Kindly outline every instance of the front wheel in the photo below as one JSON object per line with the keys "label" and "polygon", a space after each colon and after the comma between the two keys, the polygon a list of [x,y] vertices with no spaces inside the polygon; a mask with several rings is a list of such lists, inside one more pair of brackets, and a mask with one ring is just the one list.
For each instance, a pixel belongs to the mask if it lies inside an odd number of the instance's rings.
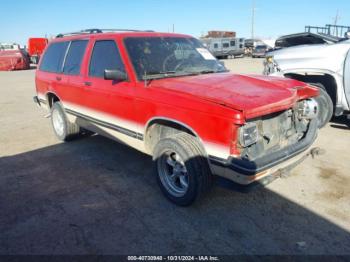
{"label": "front wheel", "polygon": [[51,110],[51,123],[55,134],[59,140],[64,141],[68,141],[80,134],[80,128],[77,124],[69,122],[66,115],[62,105],[60,102],[55,102],[52,107]]}
{"label": "front wheel", "polygon": [[182,206],[186,206],[190,205],[204,193],[210,189],[212,177],[207,160],[202,152],[198,143],[195,138],[185,133],[180,133],[171,137],[160,140],[154,149],[153,158],[157,174],[157,181],[163,193],[169,200],[178,205]]}

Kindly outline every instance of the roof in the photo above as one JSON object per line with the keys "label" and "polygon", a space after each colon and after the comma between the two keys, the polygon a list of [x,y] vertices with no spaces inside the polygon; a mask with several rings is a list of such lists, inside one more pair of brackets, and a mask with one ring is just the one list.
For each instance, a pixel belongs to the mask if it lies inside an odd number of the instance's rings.
{"label": "roof", "polygon": [[99,36],[108,37],[118,36],[129,37],[135,36],[142,37],[148,37],[152,36],[156,37],[158,36],[162,36],[175,37],[173,36],[182,37],[191,37],[188,35],[173,33],[166,33],[156,32],[149,30],[142,30],[120,29],[85,29],[87,30],[82,30],[80,31],[61,34],[58,34],[56,37],[57,40],[62,39],[80,39],[83,37]]}
{"label": "roof", "polygon": [[287,35],[281,37],[276,40],[276,47],[287,47],[299,45],[310,44],[315,44],[334,43],[338,42],[341,40],[340,38],[325,34],[319,33],[318,34],[314,33],[306,32],[302,32],[304,33],[299,33]]}

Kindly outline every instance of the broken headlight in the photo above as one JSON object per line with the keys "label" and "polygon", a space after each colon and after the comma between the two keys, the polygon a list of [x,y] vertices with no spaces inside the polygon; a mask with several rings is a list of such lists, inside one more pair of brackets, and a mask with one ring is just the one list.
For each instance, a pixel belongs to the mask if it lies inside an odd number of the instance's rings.
{"label": "broken headlight", "polygon": [[251,145],[256,143],[258,140],[258,131],[257,124],[255,123],[248,123],[246,124],[240,128],[240,143],[242,147],[247,147]]}
{"label": "broken headlight", "polygon": [[313,119],[317,117],[318,113],[318,104],[315,99],[309,99],[299,102],[298,107],[298,115],[299,119]]}

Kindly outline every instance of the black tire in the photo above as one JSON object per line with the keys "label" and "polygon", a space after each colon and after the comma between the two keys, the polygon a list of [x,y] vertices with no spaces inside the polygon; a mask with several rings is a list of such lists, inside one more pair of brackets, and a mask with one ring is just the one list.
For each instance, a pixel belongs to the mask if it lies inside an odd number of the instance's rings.
{"label": "black tire", "polygon": [[315,86],[319,88],[320,94],[319,96],[315,98],[319,106],[318,121],[319,122],[318,126],[319,128],[323,128],[331,119],[333,115],[333,113],[334,107],[333,102],[326,90],[323,84],[319,83],[308,83],[311,85]]}
{"label": "black tire", "polygon": [[[182,206],[189,206],[207,192],[211,188],[212,182],[212,176],[207,159],[203,153],[199,144],[194,137],[186,133],[180,133],[170,137],[160,140],[155,147],[153,153],[153,160],[157,175],[157,180],[163,194],[171,201],[177,205]],[[166,175],[164,169],[168,170],[170,173],[175,174],[175,168],[168,164],[168,160],[171,156],[173,151],[181,160],[182,158],[183,166],[186,170],[184,177],[186,177],[188,186],[181,194],[168,185]],[[176,180],[168,179],[169,181],[172,180],[176,184]],[[179,177],[178,184],[180,184],[180,179]]]}
{"label": "black tire", "polygon": [[[61,103],[59,102],[55,102],[52,107],[51,110],[51,123],[55,134],[59,140],[64,141],[69,141],[77,137],[80,133],[80,128],[77,124],[69,122],[66,115],[63,107]],[[63,129],[61,129],[57,127],[57,123],[55,124],[54,122],[59,120],[56,119],[61,119],[62,128]]]}

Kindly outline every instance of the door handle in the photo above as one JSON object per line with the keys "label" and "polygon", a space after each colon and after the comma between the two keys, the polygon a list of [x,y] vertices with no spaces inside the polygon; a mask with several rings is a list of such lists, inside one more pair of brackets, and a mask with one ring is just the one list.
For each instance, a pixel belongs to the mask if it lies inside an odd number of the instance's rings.
{"label": "door handle", "polygon": [[63,80],[62,79],[60,76],[56,76],[56,80],[59,81]]}
{"label": "door handle", "polygon": [[90,82],[84,82],[85,86],[91,86],[93,84]]}

